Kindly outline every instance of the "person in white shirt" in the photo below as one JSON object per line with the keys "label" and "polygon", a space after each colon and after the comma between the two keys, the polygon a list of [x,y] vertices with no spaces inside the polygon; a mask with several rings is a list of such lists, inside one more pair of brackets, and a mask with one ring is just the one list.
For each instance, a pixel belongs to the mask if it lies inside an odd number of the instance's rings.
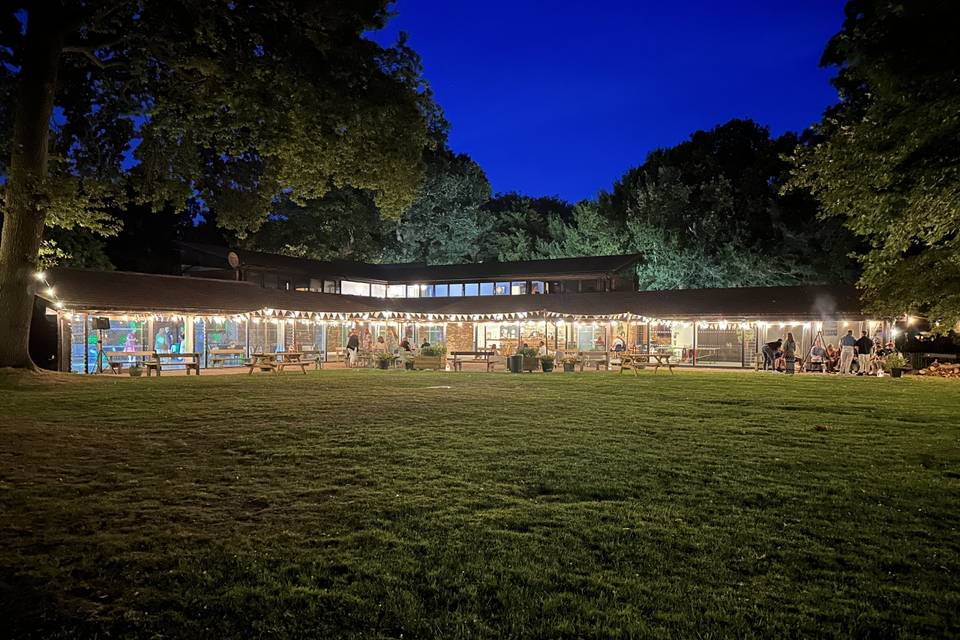
{"label": "person in white shirt", "polygon": [[548,350],[546,345],[544,341],[540,341],[538,351],[538,356],[543,356],[548,355]]}

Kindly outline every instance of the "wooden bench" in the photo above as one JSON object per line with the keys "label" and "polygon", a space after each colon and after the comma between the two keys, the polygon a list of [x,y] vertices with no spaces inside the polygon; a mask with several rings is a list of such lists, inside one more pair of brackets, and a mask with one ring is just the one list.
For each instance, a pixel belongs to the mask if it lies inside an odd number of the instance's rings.
{"label": "wooden bench", "polygon": [[187,376],[192,369],[199,377],[200,373],[200,354],[195,352],[187,352],[183,353],[171,352],[154,352],[152,360],[146,360],[144,364],[148,378],[154,370],[159,378],[163,367],[172,367],[183,366],[186,370]]}
{"label": "wooden bench", "polygon": [[637,376],[639,371],[643,369],[649,364],[649,355],[643,354],[633,354],[621,353],[619,365],[620,366],[619,373],[623,373],[625,371],[631,371]]}
{"label": "wooden bench", "polygon": [[209,358],[209,366],[212,368],[223,367],[225,363],[232,361],[236,362],[236,366],[243,366],[243,361],[245,354],[245,350],[237,348],[214,348],[209,350],[208,354]]}
{"label": "wooden bench", "polygon": [[607,351],[603,350],[604,351],[581,351],[579,354],[579,363],[581,373],[587,364],[595,364],[597,371],[602,366],[609,370],[609,356]]}
{"label": "wooden bench", "polygon": [[487,372],[492,370],[497,361],[495,354],[489,351],[454,351],[449,354],[453,371],[462,371],[462,367],[464,363],[484,364]]}
{"label": "wooden bench", "polygon": [[147,361],[154,359],[155,351],[127,351],[125,352],[103,352],[110,370],[115,374],[120,374],[123,368],[124,364],[144,366]]}

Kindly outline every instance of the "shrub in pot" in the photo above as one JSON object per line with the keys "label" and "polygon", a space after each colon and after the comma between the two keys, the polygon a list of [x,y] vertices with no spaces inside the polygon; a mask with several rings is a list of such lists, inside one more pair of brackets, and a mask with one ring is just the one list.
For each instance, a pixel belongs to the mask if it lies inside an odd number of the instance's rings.
{"label": "shrub in pot", "polygon": [[883,368],[890,373],[891,377],[897,378],[901,377],[903,372],[908,366],[907,360],[905,358],[902,354],[894,352],[886,356],[883,361]]}
{"label": "shrub in pot", "polygon": [[395,359],[396,356],[390,353],[382,352],[377,354],[377,361],[379,369],[389,369]]}
{"label": "shrub in pot", "polygon": [[562,363],[564,372],[574,372],[578,360],[574,357],[568,357],[563,359]]}
{"label": "shrub in pot", "polygon": [[555,358],[551,355],[545,355],[540,357],[540,361],[543,373],[552,372],[554,368],[554,364]]}
{"label": "shrub in pot", "polygon": [[540,368],[539,358],[537,349],[532,347],[523,347],[518,350],[518,354],[522,356],[522,366],[523,370],[531,372]]}

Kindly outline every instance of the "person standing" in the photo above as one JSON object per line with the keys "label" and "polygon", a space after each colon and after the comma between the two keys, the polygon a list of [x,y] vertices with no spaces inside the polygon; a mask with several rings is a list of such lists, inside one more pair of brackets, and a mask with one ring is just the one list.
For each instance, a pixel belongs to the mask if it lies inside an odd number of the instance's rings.
{"label": "person standing", "polygon": [[350,332],[346,347],[347,355],[347,363],[349,367],[355,366],[360,343],[360,341],[355,329]]}
{"label": "person standing", "polygon": [[840,366],[839,370],[841,375],[846,375],[850,374],[853,361],[854,361],[856,340],[853,335],[853,331],[849,330],[846,335],[840,339],[841,352],[840,359]]}
{"label": "person standing", "polygon": [[770,370],[775,370],[776,353],[780,350],[783,340],[778,338],[778,340],[764,344],[761,350],[764,357],[764,363],[763,370],[766,371],[769,365]]}
{"label": "person standing", "polygon": [[869,337],[867,332],[863,331],[861,337],[855,342],[855,346],[859,368],[858,375],[862,376],[868,373],[870,366],[870,358],[873,348],[873,342]]}
{"label": "person standing", "polygon": [[785,339],[782,344],[782,350],[785,363],[785,373],[791,375],[795,373],[796,350],[796,343],[794,338],[792,332],[788,332]]}

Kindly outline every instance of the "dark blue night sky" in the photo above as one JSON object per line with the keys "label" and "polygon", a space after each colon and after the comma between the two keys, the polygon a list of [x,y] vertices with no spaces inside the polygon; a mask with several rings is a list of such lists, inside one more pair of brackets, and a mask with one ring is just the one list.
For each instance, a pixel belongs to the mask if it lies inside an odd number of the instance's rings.
{"label": "dark blue night sky", "polygon": [[843,0],[744,1],[702,0],[651,2],[558,0],[554,2],[398,0],[393,7],[398,14],[376,40],[391,43],[401,29],[410,35],[410,45],[423,56],[426,76],[452,124],[451,147],[472,156],[486,171],[495,191],[518,191],[532,195],[558,195],[571,201],[594,196],[657,147],[677,144],[697,129],[709,128],[733,118],[753,118],[777,134],[787,130],[799,131],[816,121],[836,96],[828,81],[833,71],[818,68],[819,57],[829,37],[838,31],[843,19]]}

